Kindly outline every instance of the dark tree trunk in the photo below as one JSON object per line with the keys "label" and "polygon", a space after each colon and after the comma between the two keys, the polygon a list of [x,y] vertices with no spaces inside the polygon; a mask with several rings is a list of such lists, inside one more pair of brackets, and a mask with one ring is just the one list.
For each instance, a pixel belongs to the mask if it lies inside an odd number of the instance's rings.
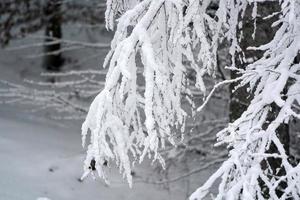
{"label": "dark tree trunk", "polygon": [[[61,49],[61,44],[59,41],[62,37],[61,22],[62,24],[61,2],[63,1],[59,0],[48,0],[45,6],[44,11],[46,28],[45,33],[46,38],[45,39],[46,44],[44,48],[45,57],[44,58],[44,68],[50,71],[58,71],[60,70],[63,63],[63,59],[60,51]],[[54,42],[57,41],[57,43]]]}
{"label": "dark tree trunk", "polygon": [[[252,18],[252,7],[249,6],[246,11],[245,16],[243,20],[243,26],[242,28],[243,32],[243,36],[241,41],[240,46],[244,53],[246,59],[252,59],[254,60],[260,58],[264,52],[262,52],[247,50],[247,47],[252,46],[258,46],[266,43],[270,41],[273,37],[275,33],[275,29],[270,28],[274,21],[274,17],[267,21],[261,19],[266,16],[267,16],[275,11],[279,9],[278,4],[271,2],[266,3],[260,3],[258,6],[258,17],[255,24],[257,24],[255,37],[254,40],[252,36],[254,28],[254,21]],[[230,98],[231,98],[230,105],[230,112],[229,116],[231,122],[235,120],[240,117],[242,113],[246,110],[251,100],[251,93],[247,92],[246,87],[240,88],[236,92],[232,92],[236,85],[235,83],[230,85],[230,89],[231,93]],[[236,56],[235,60],[237,68],[244,69],[247,63],[245,63]],[[239,77],[240,75],[234,71],[231,71],[231,78],[233,79]]]}

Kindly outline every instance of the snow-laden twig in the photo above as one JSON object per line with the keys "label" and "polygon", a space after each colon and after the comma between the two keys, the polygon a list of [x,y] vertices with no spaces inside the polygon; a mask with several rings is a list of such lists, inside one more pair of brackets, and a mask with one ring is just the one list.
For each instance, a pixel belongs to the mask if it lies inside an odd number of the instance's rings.
{"label": "snow-laden twig", "polygon": [[201,112],[203,109],[207,104],[213,95],[216,90],[220,87],[227,84],[231,84],[235,82],[237,82],[243,79],[245,77],[240,77],[233,79],[229,80],[225,80],[220,82],[216,84],[215,84],[213,88],[209,94],[205,99],[201,106],[196,109],[198,110],[196,111]]}

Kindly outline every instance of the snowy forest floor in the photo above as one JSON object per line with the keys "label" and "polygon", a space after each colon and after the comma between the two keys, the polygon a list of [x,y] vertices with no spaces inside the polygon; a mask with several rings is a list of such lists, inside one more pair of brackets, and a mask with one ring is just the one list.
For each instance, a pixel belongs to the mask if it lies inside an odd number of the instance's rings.
{"label": "snowy forest floor", "polygon": [[[155,199],[159,200],[168,199],[184,199],[184,195],[178,190],[177,192],[173,191],[171,193],[157,186],[144,183],[136,183],[132,189],[129,188],[127,183],[122,179],[117,170],[112,169],[110,174],[111,186],[105,186],[101,180],[94,181],[90,178],[85,179],[83,183],[77,180],[81,176],[82,170],[82,163],[85,154],[81,147],[79,126],[74,127],[64,126],[59,126],[55,123],[45,119],[31,116],[13,107],[0,105],[0,158],[1,162],[0,169],[0,199],[5,200],[34,200],[40,197],[47,197],[53,200],[91,200],[95,199],[102,200],[129,199],[127,200],[142,199],[146,200]],[[141,167],[141,171],[145,170],[145,167]],[[143,172],[137,171],[137,175]]]}

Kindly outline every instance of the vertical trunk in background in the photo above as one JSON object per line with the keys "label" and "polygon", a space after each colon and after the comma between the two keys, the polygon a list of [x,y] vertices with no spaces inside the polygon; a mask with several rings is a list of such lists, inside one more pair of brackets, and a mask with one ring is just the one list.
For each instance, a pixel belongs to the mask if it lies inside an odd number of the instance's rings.
{"label": "vertical trunk in background", "polygon": [[[45,40],[46,44],[44,48],[45,57],[44,58],[44,64],[43,64],[45,68],[46,69],[50,71],[58,71],[60,70],[63,63],[63,61],[62,56],[60,51],[61,47],[61,43],[59,41],[62,37],[61,25],[62,21],[61,4],[62,0],[47,0],[46,4],[44,8],[44,13],[45,19],[44,23],[46,24],[45,36]],[[47,43],[52,43],[48,45],[47,44]],[[57,43],[53,42],[57,41]]]}
{"label": "vertical trunk in background", "polygon": [[[251,15],[252,13],[252,9],[250,6],[247,10],[244,20],[243,33],[243,38],[241,41],[240,45],[245,54],[246,59],[257,59],[261,57],[263,52],[258,53],[253,51],[248,51],[245,49],[249,46],[258,46],[266,43],[270,41],[273,37],[275,33],[275,29],[270,28],[273,22],[274,18],[267,21],[262,19],[262,17],[265,17],[276,11],[279,11],[280,9],[276,1],[272,2],[262,3],[258,4],[258,9],[257,28],[256,32],[255,39],[252,38],[252,34],[254,29],[253,20]],[[245,87],[239,89],[234,93],[231,92],[230,99],[230,114],[229,112],[230,121],[232,122],[241,116],[241,115],[247,108],[250,103],[251,99],[251,95],[247,91]],[[261,163],[262,167],[266,169],[269,165],[271,168],[270,177],[275,176],[279,177],[287,173],[281,169],[281,159],[269,158]],[[286,124],[284,124],[279,127],[277,131],[277,135],[284,146],[287,154],[289,155],[289,126]],[[278,114],[279,108],[275,104],[271,104],[271,111],[268,117],[268,121],[273,121]],[[281,194],[281,189],[286,188],[286,184],[283,181],[277,189],[277,194],[280,198]],[[246,64],[235,58],[236,62],[236,66],[239,68],[244,69]],[[270,147],[266,153],[277,153],[277,149],[273,143]],[[235,78],[240,75],[235,72],[231,71],[231,78]],[[270,198],[268,192],[263,190],[266,198]],[[230,90],[233,91],[236,85],[230,85]],[[262,189],[265,186],[261,185]],[[265,124],[266,126],[269,124]]]}

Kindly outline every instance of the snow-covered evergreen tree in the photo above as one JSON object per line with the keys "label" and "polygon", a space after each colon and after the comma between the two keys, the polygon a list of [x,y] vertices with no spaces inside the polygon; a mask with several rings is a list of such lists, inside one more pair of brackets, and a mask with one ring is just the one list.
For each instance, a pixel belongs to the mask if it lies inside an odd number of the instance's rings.
{"label": "snow-covered evergreen tree", "polygon": [[[298,55],[300,48],[300,2],[292,0],[284,0],[273,1],[282,9],[268,17],[277,16],[277,20],[272,24],[278,28],[274,37],[269,43],[258,47],[248,47],[255,51],[264,51],[263,56],[247,65],[244,71],[235,66],[235,56],[242,54],[239,42],[242,36],[243,19],[247,6],[253,6],[252,19],[258,19],[257,9],[262,0],[226,0],[222,1],[202,0],[145,0],[141,1],[133,0],[122,1],[108,0],[106,15],[107,28],[113,29],[117,17],[116,32],[104,65],[108,70],[105,87],[92,103],[85,122],[82,127],[83,145],[88,133],[92,134],[85,163],[85,175],[90,172],[90,162],[94,163],[99,176],[108,181],[103,166],[112,160],[116,162],[124,176],[132,185],[131,168],[136,161],[141,162],[146,155],[160,161],[164,167],[164,160],[157,149],[164,148],[167,142],[175,145],[175,132],[184,130],[187,115],[182,105],[183,93],[190,93],[186,75],[187,69],[191,68],[195,71],[197,79],[195,84],[205,95],[207,91],[202,77],[206,74],[214,76],[218,46],[224,39],[230,42],[229,51],[232,57],[231,70],[236,70],[242,75],[238,78],[218,83],[207,96],[205,102],[196,110],[201,111],[217,88],[228,83],[239,82],[238,87],[247,87],[253,98],[246,111],[236,120],[218,134],[218,145],[226,144],[230,150],[228,158],[206,183],[191,195],[190,199],[202,199],[210,193],[210,189],[217,179],[221,178],[216,199],[300,199],[300,165],[292,165],[277,134],[278,127],[293,118],[300,118],[299,109],[300,97],[299,92],[300,84]],[[140,83],[137,73],[141,66],[143,71],[145,88],[143,93],[137,90]],[[279,159],[282,167],[275,169],[270,165],[269,158]],[[219,4],[216,13],[210,13],[208,8],[213,4]],[[275,147],[276,152],[269,152],[271,146]],[[270,114],[277,115],[270,120]]]}

